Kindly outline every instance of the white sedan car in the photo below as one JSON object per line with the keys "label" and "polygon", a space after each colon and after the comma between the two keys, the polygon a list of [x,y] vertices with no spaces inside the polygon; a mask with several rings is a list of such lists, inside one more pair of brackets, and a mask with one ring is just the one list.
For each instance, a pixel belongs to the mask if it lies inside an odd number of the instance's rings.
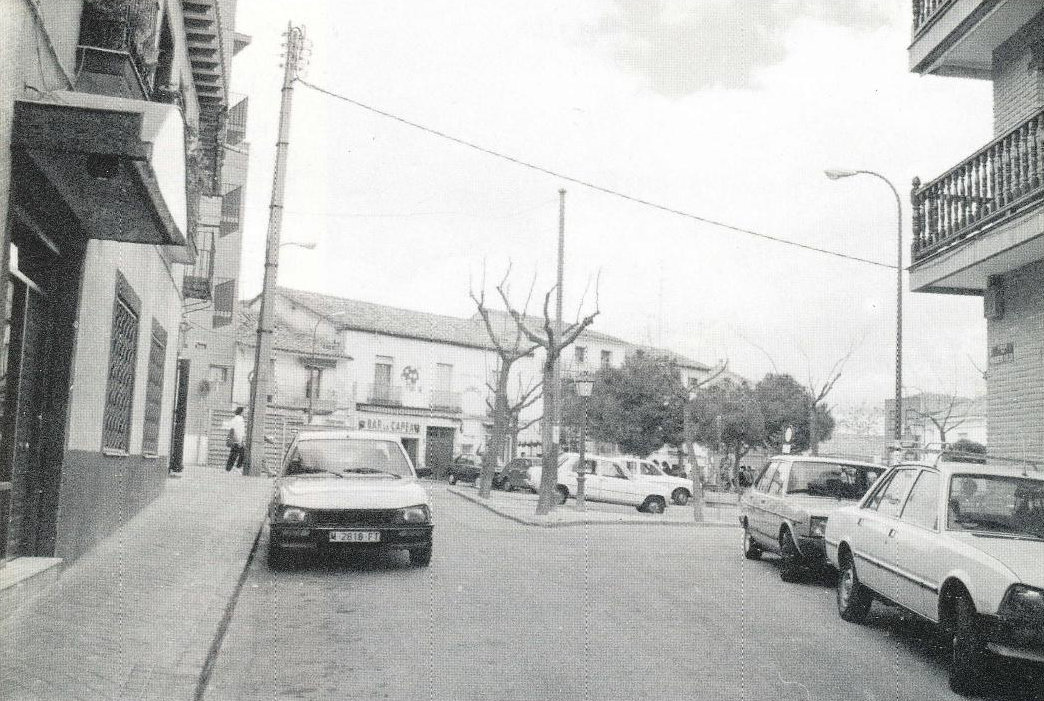
{"label": "white sedan car", "polygon": [[1044,467],[1011,463],[976,464],[941,461],[937,463],[900,464],[883,475],[859,504],[834,511],[827,522],[825,537],[827,557],[841,571],[837,588],[837,605],[842,619],[857,622],[865,619],[874,598],[892,602],[940,626],[951,643],[950,686],[957,693],[972,694],[979,690],[991,654],[1044,664]]}
{"label": "white sedan car", "polygon": [[[615,458],[585,454],[585,501],[633,505],[640,511],[657,514],[663,513],[671,498],[671,489],[661,484],[634,476]],[[563,504],[569,496],[575,497],[577,492],[577,469],[580,455],[574,453],[565,453],[560,456],[556,489],[559,504]],[[541,466],[537,465],[529,469],[529,484],[539,486]]]}
{"label": "white sedan car", "polygon": [[647,479],[661,484],[670,488],[672,503],[682,506],[687,504],[692,495],[692,480],[667,474],[650,460],[633,457],[625,457],[620,459],[625,468],[635,477]]}

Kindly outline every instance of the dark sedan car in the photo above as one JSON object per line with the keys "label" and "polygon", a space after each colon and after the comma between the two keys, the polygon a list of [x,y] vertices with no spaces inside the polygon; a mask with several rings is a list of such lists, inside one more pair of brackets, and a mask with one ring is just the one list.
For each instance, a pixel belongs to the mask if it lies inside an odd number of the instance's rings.
{"label": "dark sedan car", "polygon": [[522,490],[535,491],[528,478],[528,472],[531,467],[541,464],[541,459],[532,457],[517,457],[510,461],[499,475],[500,479],[495,481],[495,486],[506,491]]}
{"label": "dark sedan car", "polygon": [[473,483],[477,481],[481,472],[481,460],[478,456],[464,455],[460,455],[450,464],[447,479],[450,485],[456,484],[459,481]]}

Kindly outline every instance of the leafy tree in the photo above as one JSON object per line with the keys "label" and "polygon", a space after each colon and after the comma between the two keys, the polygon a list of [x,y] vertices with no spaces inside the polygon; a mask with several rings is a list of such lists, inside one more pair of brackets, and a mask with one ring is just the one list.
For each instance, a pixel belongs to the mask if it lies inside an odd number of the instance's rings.
{"label": "leafy tree", "polygon": [[638,351],[627,358],[620,368],[604,368],[598,373],[592,395],[588,401],[588,413],[591,435],[600,440],[617,444],[624,452],[644,456],[666,444],[676,446],[682,444],[683,410],[686,395],[677,366],[672,360]]}
{"label": "leafy tree", "polygon": [[706,447],[715,448],[720,445],[724,452],[724,459],[728,465],[730,480],[734,482],[741,459],[753,448],[765,442],[765,421],[754,390],[745,382],[736,382],[730,379],[726,379],[719,383],[700,389],[692,401],[691,425],[695,442]]}
{"label": "leafy tree", "polygon": [[793,427],[792,448],[796,453],[808,450],[812,445],[810,425],[814,410],[817,442],[829,439],[835,427],[835,421],[827,405],[821,402],[812,407],[812,397],[808,389],[787,373],[768,373],[755,387],[754,391],[765,421],[765,446],[776,453],[781,451],[787,427]]}

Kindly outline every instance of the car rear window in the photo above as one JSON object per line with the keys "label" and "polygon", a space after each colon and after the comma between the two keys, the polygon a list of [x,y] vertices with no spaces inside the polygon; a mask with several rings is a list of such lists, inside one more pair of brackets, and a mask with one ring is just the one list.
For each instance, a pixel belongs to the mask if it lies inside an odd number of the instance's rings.
{"label": "car rear window", "polygon": [[413,476],[410,466],[398,443],[379,439],[325,439],[321,440],[303,440],[298,443],[296,453],[300,463],[292,462],[287,471],[290,474],[331,472],[339,474],[388,475],[398,478]]}
{"label": "car rear window", "polygon": [[791,467],[787,489],[788,494],[802,493],[812,495],[851,500],[859,500],[883,472],[885,468],[831,462],[807,461],[795,461]]}

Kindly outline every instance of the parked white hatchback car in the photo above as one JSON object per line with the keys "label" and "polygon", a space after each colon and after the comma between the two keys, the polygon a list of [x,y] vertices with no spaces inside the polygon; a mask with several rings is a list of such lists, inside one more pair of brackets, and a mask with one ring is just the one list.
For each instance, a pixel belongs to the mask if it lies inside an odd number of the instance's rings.
{"label": "parked white hatchback car", "polygon": [[[585,501],[600,502],[634,505],[640,511],[657,514],[663,513],[671,498],[671,489],[661,484],[632,475],[617,458],[585,454]],[[577,492],[577,469],[580,455],[574,453],[565,453],[560,456],[556,489],[559,504],[563,504],[568,497],[575,497]],[[537,465],[529,469],[529,483],[539,486],[541,466]]]}
{"label": "parked white hatchback car", "polygon": [[978,692],[990,653],[1044,664],[1044,467],[991,461],[987,465],[942,460],[900,464],[890,469],[857,505],[834,511],[827,522],[825,537],[827,557],[840,569],[836,603],[842,619],[859,622],[866,617],[874,597],[891,602],[939,625],[951,644],[950,687],[962,695]]}
{"label": "parked white hatchback car", "polygon": [[674,504],[683,506],[687,504],[692,495],[692,481],[686,478],[668,475],[659,467],[649,460],[635,457],[625,456],[619,460],[623,465],[633,476],[650,480],[662,484],[670,489],[671,500]]}

